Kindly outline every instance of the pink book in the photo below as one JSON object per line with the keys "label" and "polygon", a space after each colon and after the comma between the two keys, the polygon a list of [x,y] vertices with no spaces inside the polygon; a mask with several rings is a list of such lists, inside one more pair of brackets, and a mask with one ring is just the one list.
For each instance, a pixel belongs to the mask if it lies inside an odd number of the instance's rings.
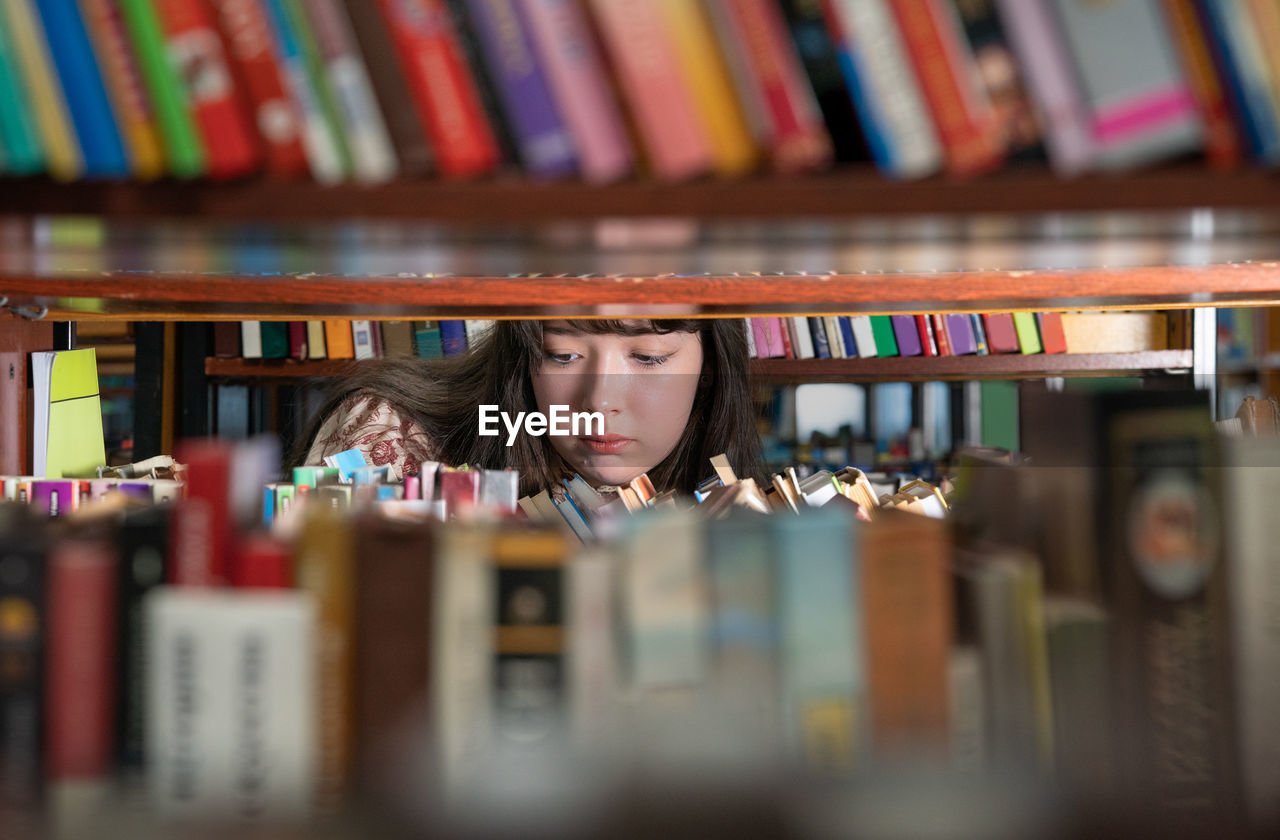
{"label": "pink book", "polygon": [[662,178],[675,180],[705,173],[712,165],[712,152],[709,139],[699,120],[690,91],[681,73],[681,64],[660,3],[629,0],[591,0],[591,7],[645,144],[654,173]]}
{"label": "pink book", "polygon": [[632,152],[617,104],[609,87],[604,63],[580,8],[573,0],[520,0],[520,6],[529,25],[537,56],[542,63],[557,103],[577,145],[584,177],[595,182],[615,180],[629,174],[633,165]]}
{"label": "pink book", "polygon": [[786,355],[785,347],[782,335],[782,327],[780,318],[776,316],[763,318],[766,335],[771,357],[784,358]]}
{"label": "pink book", "polygon": [[767,334],[765,323],[766,318],[758,317],[749,318],[756,352],[756,357],[761,359],[773,357]]}
{"label": "pink book", "polygon": [[1078,174],[1089,167],[1097,156],[1090,117],[1085,105],[1072,60],[1067,50],[1048,0],[997,0],[998,9],[1012,47],[1017,55],[1043,127],[1052,164],[1059,174],[1068,175]]}

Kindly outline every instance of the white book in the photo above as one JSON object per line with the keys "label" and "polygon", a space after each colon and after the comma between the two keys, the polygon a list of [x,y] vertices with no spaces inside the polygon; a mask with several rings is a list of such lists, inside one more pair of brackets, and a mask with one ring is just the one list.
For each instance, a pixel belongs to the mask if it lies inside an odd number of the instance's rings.
{"label": "white book", "polygon": [[878,352],[870,316],[851,316],[850,321],[856,347],[857,355],[862,358],[873,358],[877,356]]}
{"label": "white book", "polygon": [[793,350],[796,358],[805,359],[815,358],[815,352],[807,316],[793,316],[791,320],[794,330]]}
{"label": "white book", "polygon": [[754,333],[750,318],[744,318],[745,333],[748,349],[748,354],[749,358],[757,358],[759,357],[754,335]]}
{"label": "white book", "polygon": [[317,770],[317,695],[314,649],[315,606],[311,594],[284,590],[245,590],[229,591],[163,586],[149,592],[145,606],[148,667],[146,679],[146,753],[150,797],[157,814],[167,818],[222,821],[301,820],[311,813]]}
{"label": "white book", "polygon": [[491,331],[495,323],[493,320],[481,319],[466,319],[464,322],[464,328],[467,340],[467,345],[469,349],[475,348],[480,341]]}
{"label": "white book", "polygon": [[353,336],[354,358],[358,360],[375,358],[372,334],[372,326],[369,320],[352,320],[351,325]]}
{"label": "white book", "polygon": [[258,321],[241,321],[241,330],[242,357],[246,359],[262,359],[261,323]]}
{"label": "white book", "polygon": [[922,177],[938,172],[943,162],[942,149],[907,50],[886,0],[834,0],[832,6],[838,27],[837,37],[851,57],[865,109],[872,114],[887,149],[887,170],[900,177]]}

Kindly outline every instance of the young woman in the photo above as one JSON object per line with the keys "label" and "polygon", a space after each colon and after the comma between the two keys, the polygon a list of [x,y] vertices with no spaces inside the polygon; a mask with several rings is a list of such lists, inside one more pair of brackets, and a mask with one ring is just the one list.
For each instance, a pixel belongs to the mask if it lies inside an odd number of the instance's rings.
{"label": "young woman", "polygon": [[[518,469],[522,495],[558,485],[576,472],[597,487],[619,485],[647,472],[659,493],[672,488],[687,494],[713,472],[708,459],[723,452],[739,476],[760,478],[760,446],[752,403],[744,322],[740,319],[686,320],[594,320],[498,321],[484,339],[463,356],[437,360],[399,359],[362,364],[356,375],[343,381],[291,458],[292,463],[319,464],[326,455],[353,448],[362,449],[371,465],[390,464],[399,475],[416,473],[421,462]],[[500,422],[497,435],[480,435],[480,407],[487,405],[509,418],[536,411],[549,416],[552,406],[568,406],[568,411],[599,413],[604,426],[562,436],[513,433]]]}

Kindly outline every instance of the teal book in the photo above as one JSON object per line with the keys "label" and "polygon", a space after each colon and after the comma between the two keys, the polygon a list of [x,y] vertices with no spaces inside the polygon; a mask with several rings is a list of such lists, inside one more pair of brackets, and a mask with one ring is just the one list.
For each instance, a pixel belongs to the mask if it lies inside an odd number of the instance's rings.
{"label": "teal book", "polygon": [[288,358],[290,354],[288,323],[280,321],[261,321],[260,326],[262,359],[279,359]]}
{"label": "teal book", "polygon": [[44,158],[27,91],[20,78],[15,47],[11,41],[12,33],[5,27],[0,27],[0,147],[3,151],[3,169],[7,174],[18,175],[34,174],[43,170]]}

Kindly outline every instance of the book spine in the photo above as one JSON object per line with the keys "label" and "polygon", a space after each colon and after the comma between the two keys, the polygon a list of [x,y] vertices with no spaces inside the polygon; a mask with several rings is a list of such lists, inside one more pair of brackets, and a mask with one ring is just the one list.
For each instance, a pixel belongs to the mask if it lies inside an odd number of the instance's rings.
{"label": "book spine", "polygon": [[178,77],[186,86],[187,98],[203,137],[207,160],[207,175],[216,178],[230,178],[250,173],[257,168],[259,157],[256,136],[233,83],[221,36],[214,20],[213,11],[200,0],[154,0],[165,32],[167,56],[171,66],[178,68]]}
{"label": "book spine", "polygon": [[881,170],[895,177],[912,178],[932,174],[941,167],[943,153],[919,84],[912,71],[906,50],[886,0],[824,0],[824,8],[839,51],[841,64],[872,155]]}
{"label": "book spine", "polygon": [[1205,126],[1205,156],[1212,167],[1229,168],[1239,164],[1243,158],[1242,142],[1202,22],[1197,15],[1193,0],[1164,0],[1164,9],[1189,82],[1196,97]]}
{"label": "book spine", "polygon": [[[0,29],[0,146],[5,152],[4,168],[7,172],[17,175],[33,174],[43,170],[45,163],[33,107],[22,79],[20,63],[16,47],[12,42],[13,32],[3,25]],[[4,21],[4,10],[0,7],[0,22]]]}
{"label": "book spine", "polygon": [[926,315],[916,315],[914,317],[923,355],[930,357],[934,357],[938,355],[937,341],[933,331],[932,320]]}
{"label": "book spine", "polygon": [[6,0],[1,6],[12,35],[22,76],[33,107],[35,122],[43,145],[50,174],[58,180],[72,180],[84,174],[84,158],[74,132],[66,100],[63,95],[40,19],[36,13],[33,0]]}
{"label": "book spine", "polygon": [[49,781],[106,779],[113,765],[115,678],[114,636],[117,605],[116,557],[106,538],[85,537],[63,539],[50,551],[48,575],[48,666],[46,672],[46,770]]}
{"label": "book spine", "polygon": [[870,316],[850,316],[850,327],[852,331],[857,355],[860,358],[873,358],[879,356],[876,333]]}
{"label": "book spine", "polygon": [[577,171],[577,155],[572,137],[562,118],[535,50],[527,27],[514,0],[467,0],[466,7],[480,42],[482,56],[494,80],[517,144],[521,161],[531,176],[552,178],[570,175]]}
{"label": "book spine", "polygon": [[264,4],[251,0],[210,0],[226,37],[228,52],[248,99],[263,144],[266,174],[284,178],[297,177],[307,172],[307,158],[302,141],[302,121],[294,101],[287,90],[273,45],[271,28]]}
{"label": "book spine", "polygon": [[740,63],[746,69],[754,100],[762,103],[769,130],[771,159],[778,171],[795,172],[820,168],[830,163],[834,156],[834,151],[811,88],[791,42],[780,9],[769,0],[711,0],[733,37],[725,48],[740,50]]}
{"label": "book spine", "polygon": [[793,338],[793,344],[797,358],[806,359],[814,358],[816,354],[807,318],[803,316],[795,316],[791,318]]}
{"label": "book spine", "polygon": [[997,123],[984,91],[978,89],[973,57],[963,39],[954,9],[944,4],[944,0],[889,0],[946,154],[948,171],[964,177],[995,168],[1003,160],[1003,150]]}
{"label": "book spine", "polygon": [[1244,14],[1245,10],[1240,4],[1225,3],[1220,0],[1202,0],[1199,8],[1212,44],[1222,59],[1220,63],[1223,79],[1232,98],[1254,156],[1265,163],[1280,160],[1280,122],[1274,102],[1272,82],[1268,79],[1261,47]]}
{"label": "book spine", "polygon": [[821,0],[782,0],[781,7],[788,25],[792,41],[813,90],[815,98],[833,142],[836,158],[841,161],[859,161],[867,159],[867,144],[840,62],[838,47]]}
{"label": "book spine", "polygon": [[333,359],[354,359],[354,351],[351,322],[340,320],[326,320],[324,324],[325,332],[325,342],[328,358]]}
{"label": "book spine", "polygon": [[230,450],[226,445],[211,442],[185,445],[179,455],[179,462],[188,465],[186,495],[175,506],[171,523],[168,581],[177,585],[206,586],[225,584],[229,578],[233,550],[230,505],[230,485],[231,477]]}
{"label": "book spine", "polygon": [[540,59],[548,77],[557,103],[576,143],[584,177],[592,182],[605,182],[618,179],[630,172],[633,166],[633,155],[618,106],[608,85],[605,66],[582,11],[572,0],[519,0],[518,6],[528,24]]}
{"label": "book spine", "polygon": [[7,574],[0,578],[0,600],[11,619],[0,624],[0,656],[7,665],[0,672],[0,750],[4,759],[0,766],[0,808],[27,810],[39,807],[43,786],[45,755],[43,739],[45,688],[43,684],[48,613],[45,552],[43,546],[15,530],[0,533],[0,550],[5,558]]}
{"label": "book spine", "polygon": [[161,176],[164,168],[164,159],[155,122],[125,30],[118,0],[78,0],[104,76],[112,107],[134,176],[149,180]]}
{"label": "book spine", "polygon": [[1020,351],[1023,354],[1037,354],[1042,352],[1042,345],[1035,313],[1025,312],[1017,312],[1012,315]]}
{"label": "book spine", "polygon": [[144,602],[148,593],[167,579],[166,559],[168,555],[169,525],[167,513],[156,508],[126,513],[120,532],[120,560],[117,571],[117,589],[119,601],[116,630],[119,641],[115,648],[117,682],[116,695],[116,759],[119,766],[136,770],[144,766],[146,660],[144,622]]}
{"label": "book spine", "polygon": [[460,320],[447,319],[438,321],[444,356],[456,356],[465,354],[468,349],[464,323]]}
{"label": "book spine", "polygon": [[1067,350],[1060,312],[1038,312],[1036,316],[1043,352],[1047,354],[1065,353]]}
{"label": "book spine", "polygon": [[327,347],[325,335],[325,322],[316,320],[306,321],[306,340],[309,359],[328,359]]}
{"label": "book spine", "polygon": [[937,343],[938,355],[943,356],[955,355],[950,340],[948,332],[946,317],[942,314],[932,314],[930,318]]}
{"label": "book spine", "polygon": [[495,137],[481,106],[475,83],[463,61],[455,32],[442,0],[379,0],[379,6],[400,59],[416,109],[434,149],[440,173],[450,177],[465,177],[488,174],[499,164],[499,153]]}
{"label": "book spine", "polygon": [[1091,166],[1096,156],[1095,144],[1073,63],[1060,34],[1049,0],[997,0],[1000,16],[1006,27],[1012,46],[1023,69],[1045,133],[1052,166],[1062,175],[1078,174]]}
{"label": "book spine", "polygon": [[397,169],[395,151],[387,125],[376,99],[369,73],[355,39],[346,9],[336,0],[302,0],[307,18],[315,35],[324,66],[324,72],[349,148],[352,169],[357,180],[367,183],[384,182],[395,176]]}
{"label": "book spine", "polygon": [[814,347],[815,356],[818,358],[830,358],[832,354],[829,345],[829,340],[823,318],[811,315],[808,319]]}
{"label": "book spine", "polygon": [[756,163],[758,156],[755,140],[736,92],[722,51],[701,4],[684,0],[660,0],[661,9],[664,14],[680,67],[693,99],[695,116],[699,119],[710,143],[713,165],[717,173],[724,175],[738,175],[749,171]]}
{"label": "book spine", "polygon": [[591,8],[636,123],[644,140],[650,165],[657,176],[664,179],[677,180],[704,173],[711,165],[710,143],[695,113],[691,93],[679,72],[676,49],[658,3],[636,3],[629,0],[591,0]]}
{"label": "book spine", "polygon": [[883,357],[898,356],[899,352],[894,327],[890,316],[870,316],[870,320],[878,356]]}
{"label": "book spine", "polygon": [[1008,313],[990,313],[983,316],[989,349],[992,354],[1001,353],[1017,353],[1020,349],[1018,342],[1017,334],[1012,315]]}
{"label": "book spine", "polygon": [[300,321],[290,321],[287,328],[289,348],[287,357],[300,361],[306,360],[309,356],[308,351],[306,322]]}
{"label": "book spine", "polygon": [[39,0],[35,4],[42,18],[48,45],[83,156],[85,175],[92,177],[123,177],[130,174],[129,162],[112,113],[105,86],[82,18],[74,0]]}
{"label": "book spine", "polygon": [[895,315],[890,317],[894,335],[899,351],[899,355],[906,356],[914,356],[921,355],[923,351],[918,330],[912,317],[908,315]]}
{"label": "book spine", "polygon": [[122,13],[156,118],[156,122],[169,172],[178,178],[191,178],[205,173],[206,155],[201,136],[191,113],[187,92],[174,65],[170,64],[161,22],[153,0],[119,0]]}

